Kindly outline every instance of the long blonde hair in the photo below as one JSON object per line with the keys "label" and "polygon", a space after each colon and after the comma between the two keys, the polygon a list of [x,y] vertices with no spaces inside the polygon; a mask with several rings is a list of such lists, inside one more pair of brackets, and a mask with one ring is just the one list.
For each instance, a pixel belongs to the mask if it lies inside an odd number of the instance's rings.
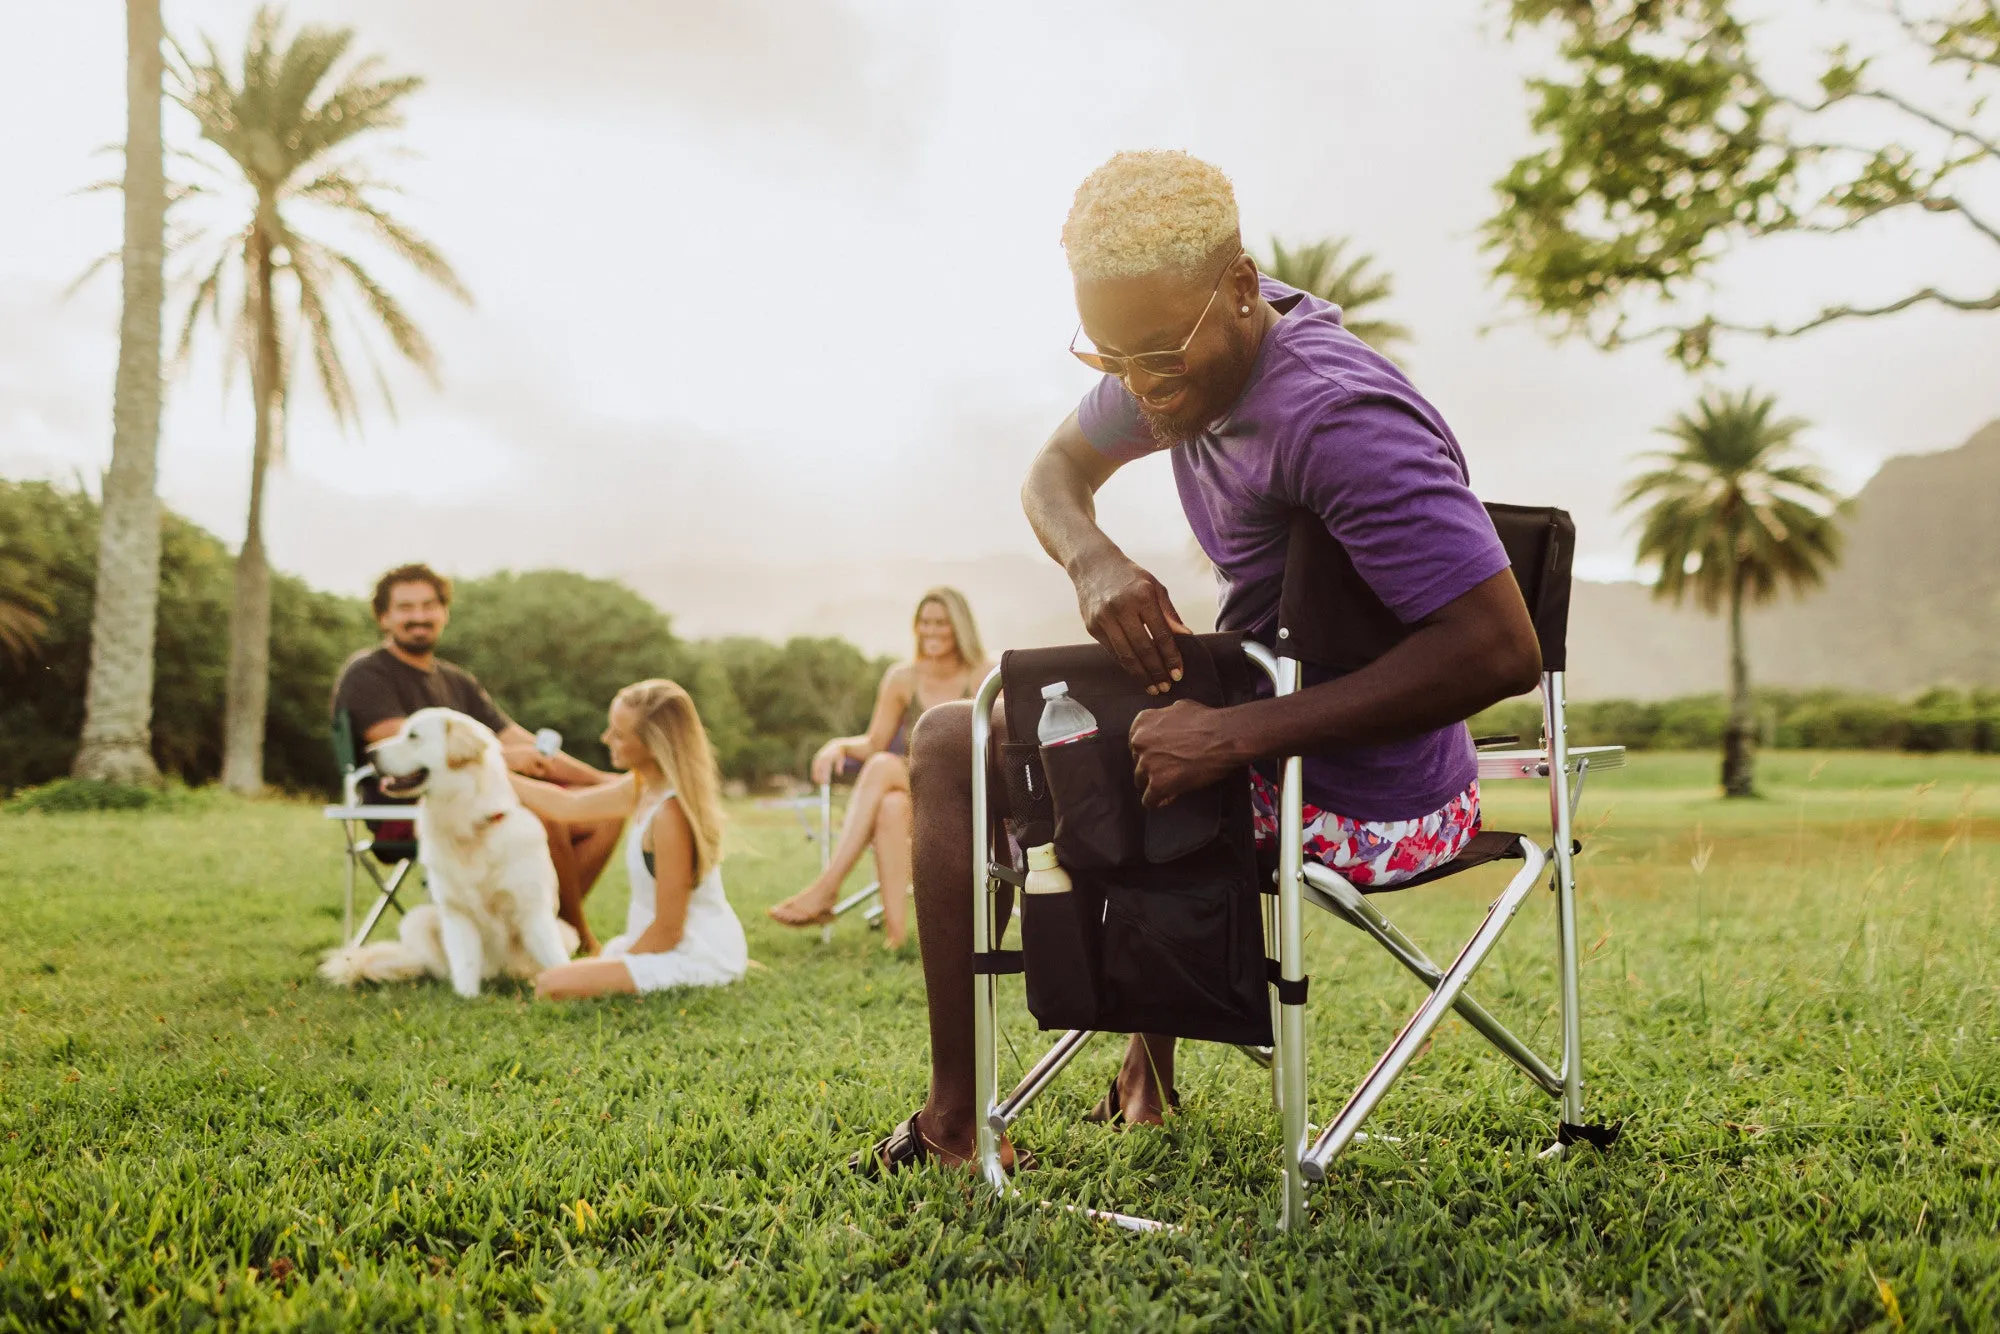
{"label": "long blonde hair", "polygon": [[943,607],[952,626],[956,653],[961,666],[969,671],[986,665],[986,658],[968,601],[962,593],[948,586],[939,586],[926,590],[920,599],[913,614],[913,662],[922,658],[921,635],[914,635],[916,624],[921,618],[925,604],[934,602]]}
{"label": "long blonde hair", "polygon": [[658,768],[668,789],[675,792],[692,833],[695,852],[694,878],[700,882],[720,860],[724,815],[721,803],[721,780],[714,749],[699,718],[693,701],[684,688],[669,679],[649,679],[624,687],[613,700],[637,714],[637,735]]}

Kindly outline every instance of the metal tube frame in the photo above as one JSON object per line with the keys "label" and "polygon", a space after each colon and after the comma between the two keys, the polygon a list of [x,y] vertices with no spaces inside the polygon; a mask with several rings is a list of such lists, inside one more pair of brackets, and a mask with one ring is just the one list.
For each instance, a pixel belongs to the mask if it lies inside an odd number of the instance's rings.
{"label": "metal tube frame", "polygon": [[[1273,988],[1274,1048],[1239,1047],[1252,1060],[1269,1068],[1283,1143],[1281,1229],[1303,1223],[1306,1181],[1324,1181],[1329,1161],[1351,1143],[1366,1138],[1359,1128],[1445,1016],[1455,1011],[1560,1103],[1564,1122],[1582,1122],[1581,1038],[1572,833],[1588,762],[1569,783],[1563,672],[1542,676],[1553,850],[1521,838],[1523,863],[1449,967],[1441,969],[1358,891],[1330,869],[1303,863],[1302,759],[1292,755],[1283,762],[1276,893],[1265,903],[1265,934],[1284,981],[1303,981],[1303,905],[1308,900],[1359,928],[1429,986],[1430,992],[1336,1116],[1309,1146],[1306,1097],[1304,1004],[1281,1004]],[[1562,1060],[1557,1072],[1463,991],[1544,872],[1550,866],[1558,903],[1559,968],[1562,997]],[[998,1151],[999,1138],[1096,1034],[1070,1030],[1033,1067],[1004,1101],[998,1101],[996,978],[991,972],[973,974],[975,1147],[980,1173],[996,1192],[1011,1193]],[[1001,936],[996,909],[1000,882],[991,871],[989,768],[992,709],[1001,689],[1001,673],[995,668],[975,696],[972,726],[972,798],[973,952],[991,953]],[[1243,650],[1269,676],[1280,696],[1300,688],[1300,664],[1247,642]],[[1163,1224],[1116,1213],[1064,1206],[1132,1230],[1159,1230]]]}
{"label": "metal tube frame", "polygon": [[1575,800],[1580,798],[1584,774],[1580,771],[1573,793],[1568,782],[1565,675],[1563,671],[1543,673],[1544,719],[1544,747],[1548,754],[1557,916],[1562,1033],[1562,1120],[1576,1125],[1583,1122],[1580,992],[1573,856],[1573,812]]}
{"label": "metal tube frame", "polygon": [[[344,878],[343,918],[343,941],[350,947],[365,943],[387,908],[394,905],[400,914],[405,911],[396,895],[416,861],[414,857],[398,862],[385,880],[381,872],[364,860],[372,850],[374,841],[365,821],[342,817],[340,823],[347,856]],[[342,806],[349,811],[362,805],[360,790],[362,782],[376,773],[371,763],[349,770],[342,776]],[[357,866],[365,872],[378,891],[377,899],[365,916],[357,934],[353,924]]]}
{"label": "metal tube frame", "polygon": [[[865,903],[864,920],[871,926],[881,919],[882,909],[879,899],[880,883],[878,879],[837,902],[831,911],[835,920]],[[821,870],[825,871],[831,860],[833,828],[832,785],[830,781],[819,785],[819,833],[807,836],[819,844]],[[830,920],[822,925],[821,940],[823,944],[831,944],[834,934],[834,922]]]}

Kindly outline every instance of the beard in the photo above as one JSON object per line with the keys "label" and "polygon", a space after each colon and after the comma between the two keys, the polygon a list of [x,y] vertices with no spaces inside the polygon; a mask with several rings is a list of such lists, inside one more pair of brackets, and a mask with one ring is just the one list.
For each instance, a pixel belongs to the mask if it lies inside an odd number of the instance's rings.
{"label": "beard", "polygon": [[432,627],[408,630],[401,634],[391,633],[391,640],[398,649],[416,656],[421,656],[433,651],[437,642],[437,633]]}
{"label": "beard", "polygon": [[1141,416],[1157,443],[1164,449],[1194,441],[1241,396],[1256,358],[1248,333],[1232,322],[1224,326],[1225,348],[1223,356],[1199,381],[1190,381],[1187,405],[1173,414],[1160,413],[1148,408],[1143,399],[1136,399]]}

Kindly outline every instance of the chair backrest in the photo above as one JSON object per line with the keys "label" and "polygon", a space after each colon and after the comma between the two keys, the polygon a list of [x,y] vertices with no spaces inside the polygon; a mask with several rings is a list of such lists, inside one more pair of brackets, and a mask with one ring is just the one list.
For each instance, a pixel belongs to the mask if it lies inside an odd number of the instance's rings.
{"label": "chair backrest", "polygon": [[334,757],[339,770],[344,776],[360,766],[359,753],[350,712],[344,708],[337,708],[333,714],[330,732],[330,739]]}
{"label": "chair backrest", "polygon": [[[1293,519],[1281,597],[1277,653],[1339,673],[1354,671],[1381,656],[1411,632],[1385,606],[1355,568],[1345,549],[1314,513],[1300,510]],[[1536,629],[1545,671],[1566,671],[1566,636],[1575,541],[1574,523],[1563,509],[1486,504]]]}

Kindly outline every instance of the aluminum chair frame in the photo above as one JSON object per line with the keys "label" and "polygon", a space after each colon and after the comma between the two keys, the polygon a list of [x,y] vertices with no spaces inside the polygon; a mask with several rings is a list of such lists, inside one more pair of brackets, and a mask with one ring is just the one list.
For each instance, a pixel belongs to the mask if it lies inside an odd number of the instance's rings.
{"label": "aluminum chair frame", "polygon": [[[1602,768],[1623,764],[1622,747],[1595,748],[1573,760],[1567,744],[1563,671],[1542,673],[1543,748],[1481,757],[1482,778],[1545,777],[1549,785],[1552,853],[1517,834],[1522,863],[1450,965],[1441,969],[1345,878],[1303,858],[1301,758],[1283,760],[1276,893],[1265,900],[1265,940],[1283,982],[1272,986],[1274,1049],[1243,1048],[1246,1055],[1270,1068],[1283,1145],[1281,1228],[1302,1224],[1307,1184],[1325,1180],[1331,1159],[1364,1136],[1359,1129],[1447,1014],[1455,1011],[1558,1103],[1564,1132],[1542,1157],[1558,1156],[1569,1142],[1568,1128],[1584,1124],[1573,830],[1575,808],[1594,757]],[[1427,984],[1429,993],[1333,1119],[1310,1141],[1307,1115],[1303,916],[1307,902],[1358,928]],[[1538,880],[1552,865],[1551,886],[1556,895],[1562,1050],[1558,1068],[1552,1068],[1464,991],[1467,983],[1491,951]],[[976,971],[973,981],[976,1150],[982,1178],[1003,1196],[1014,1191],[1000,1163],[999,1138],[1095,1035],[1079,1029],[1064,1034],[1003,1100],[999,1096],[995,973]],[[974,704],[972,766],[974,916],[972,949],[976,956],[990,957],[1002,935],[996,909],[1000,885],[991,858],[989,767],[992,710],[1002,684],[997,668],[983,682]],[[1242,647],[1282,696],[1299,688],[1301,665],[1247,641]],[[1086,1214],[1134,1231],[1160,1230],[1168,1224],[1113,1212],[1080,1209]]]}
{"label": "aluminum chair frame", "polygon": [[[865,925],[872,930],[878,925],[883,915],[879,879],[870,882],[861,889],[839,900],[831,910],[836,919],[858,908],[862,908]],[[830,864],[834,832],[832,785],[830,781],[819,785],[818,800],[820,827],[816,833],[809,831],[808,836],[819,844],[821,871]],[[823,925],[821,935],[822,943],[832,943],[835,922],[829,921]]]}
{"label": "aluminum chair frame", "polygon": [[[391,905],[403,916],[407,911],[398,897],[418,859],[414,854],[385,867],[373,856],[375,840],[367,822],[386,819],[405,820],[413,818],[413,806],[366,805],[359,790],[362,781],[376,774],[373,765],[364,765],[343,773],[341,805],[324,807],[323,815],[340,823],[346,855],[343,916],[343,939],[349,947],[364,944]],[[365,915],[357,932],[354,926],[355,895],[358,867],[377,889],[377,898]]]}

